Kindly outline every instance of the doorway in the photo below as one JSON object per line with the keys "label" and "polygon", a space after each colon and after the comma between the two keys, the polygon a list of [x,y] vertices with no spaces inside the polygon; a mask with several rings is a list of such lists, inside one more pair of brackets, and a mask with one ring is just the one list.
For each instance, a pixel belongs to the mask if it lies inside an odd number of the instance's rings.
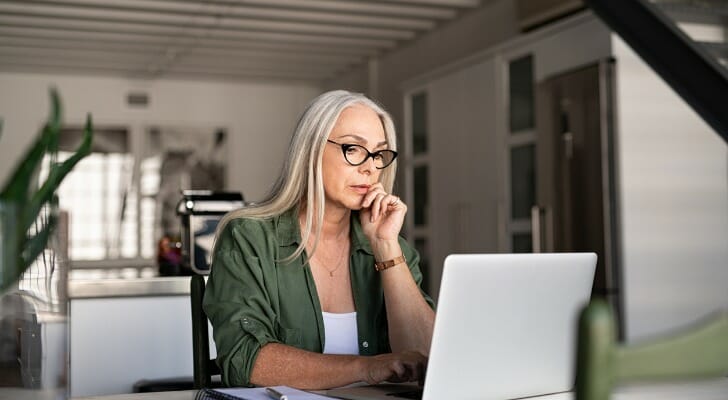
{"label": "doorway", "polygon": [[531,208],[533,252],[571,252],[592,251],[598,253],[598,262],[592,295],[606,298],[621,319],[619,254],[617,236],[617,204],[615,160],[614,109],[612,97],[614,60],[605,60],[596,64],[574,70],[547,79],[537,84],[536,109],[537,138],[536,143],[537,172],[536,177],[536,204]]}

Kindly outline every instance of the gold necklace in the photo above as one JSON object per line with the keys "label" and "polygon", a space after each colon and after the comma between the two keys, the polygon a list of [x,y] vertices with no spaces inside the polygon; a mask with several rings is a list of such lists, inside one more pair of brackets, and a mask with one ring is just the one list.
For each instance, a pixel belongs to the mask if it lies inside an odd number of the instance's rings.
{"label": "gold necklace", "polygon": [[325,262],[315,255],[313,256],[315,257],[319,260],[320,264],[325,270],[329,272],[329,277],[334,277],[334,272],[335,272],[340,268],[343,263],[344,257],[344,251],[346,248],[345,244],[344,246],[341,246],[341,250],[339,255],[337,259],[337,266],[332,270],[328,269]]}

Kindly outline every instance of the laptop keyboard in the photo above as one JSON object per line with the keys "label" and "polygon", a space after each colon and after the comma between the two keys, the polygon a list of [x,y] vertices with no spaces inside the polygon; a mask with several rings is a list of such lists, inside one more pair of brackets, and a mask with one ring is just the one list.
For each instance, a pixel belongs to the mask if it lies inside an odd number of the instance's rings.
{"label": "laptop keyboard", "polygon": [[387,396],[391,396],[401,398],[411,399],[418,400],[422,398],[423,390],[424,389],[414,389],[416,390],[407,391],[392,393],[388,393]]}

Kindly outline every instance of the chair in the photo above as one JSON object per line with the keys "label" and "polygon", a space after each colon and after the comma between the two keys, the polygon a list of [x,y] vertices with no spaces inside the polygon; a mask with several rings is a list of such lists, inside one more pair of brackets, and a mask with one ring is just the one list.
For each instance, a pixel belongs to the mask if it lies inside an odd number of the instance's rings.
{"label": "chair", "polygon": [[[193,358],[193,372],[194,388],[197,389],[213,387],[212,376],[220,374],[220,370],[214,359],[210,359],[208,328],[208,319],[202,307],[202,303],[204,296],[206,283],[203,275],[194,274],[191,278],[190,296],[191,302],[192,324]],[[215,386],[220,386],[219,382],[215,382]]]}
{"label": "chair", "polygon": [[728,311],[725,311],[683,331],[663,338],[633,345],[617,344],[615,339],[616,325],[612,312],[603,300],[595,300],[584,309],[579,318],[576,371],[576,400],[607,400],[614,385],[619,382],[658,380],[673,380],[728,376]]}
{"label": "chair", "polygon": [[204,276],[210,273],[210,267],[207,257],[212,250],[209,245],[211,242],[203,239],[210,239],[214,234],[218,223],[225,213],[244,206],[243,197],[240,192],[218,192],[191,190],[182,192],[182,197],[177,206],[177,214],[181,217],[182,233],[182,249],[183,263],[192,273],[190,284],[190,292],[192,327],[193,355],[193,385],[195,389],[223,386],[220,381],[213,382],[212,376],[220,375],[220,370],[215,361],[210,359],[209,342],[208,319],[202,307],[206,284]]}

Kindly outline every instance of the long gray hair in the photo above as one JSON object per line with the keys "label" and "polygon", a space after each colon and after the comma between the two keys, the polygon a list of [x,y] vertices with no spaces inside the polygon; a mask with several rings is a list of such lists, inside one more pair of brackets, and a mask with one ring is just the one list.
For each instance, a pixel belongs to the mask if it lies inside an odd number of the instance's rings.
{"label": "long gray hair", "polygon": [[[248,218],[263,219],[277,216],[305,202],[306,206],[305,224],[300,245],[292,255],[280,261],[289,262],[299,256],[305,249],[305,245],[313,232],[315,240],[312,247],[312,253],[317,247],[325,210],[325,199],[322,172],[322,157],[329,135],[343,110],[354,105],[361,104],[373,110],[381,120],[389,149],[396,151],[396,135],[394,125],[390,115],[379,105],[364,95],[343,90],[336,90],[321,94],[309,104],[299,120],[295,129],[281,174],[266,199],[256,204],[233,211],[224,216],[219,224],[216,237],[220,234],[228,222],[237,218]],[[379,180],[387,192],[391,192],[396,174],[396,162],[383,170]],[[317,229],[312,232],[313,225]]]}

